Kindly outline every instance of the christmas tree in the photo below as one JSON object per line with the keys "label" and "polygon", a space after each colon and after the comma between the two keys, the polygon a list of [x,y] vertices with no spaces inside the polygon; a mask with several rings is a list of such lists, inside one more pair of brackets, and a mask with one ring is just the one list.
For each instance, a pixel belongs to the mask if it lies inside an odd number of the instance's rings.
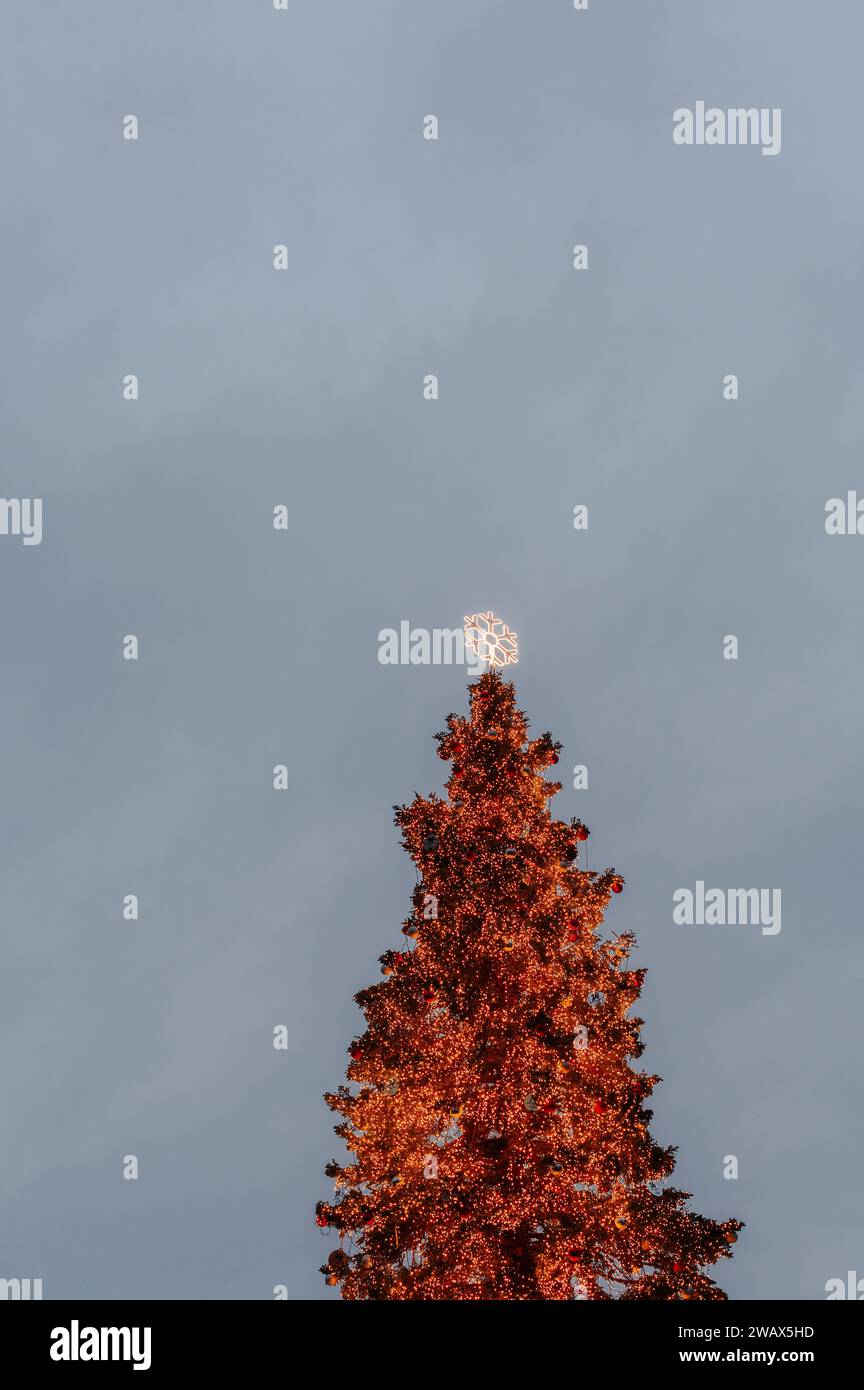
{"label": "christmas tree", "polygon": [[526,717],[515,707],[515,689],[493,668],[470,686],[470,719],[451,715],[438,739],[440,756],[451,763],[446,799],[433,795],[396,809],[396,822],[419,874],[411,914],[403,926],[405,946],[380,956],[384,979],[355,995],[368,1027],[349,1047],[348,1082],[324,1099],[343,1120],[335,1126],[351,1157],[324,1170],[335,1181],[335,1200],[317,1204],[317,1224],[338,1231],[341,1242],[321,1270],[346,1300],[725,1299],[705,1268],[731,1253],[741,1222],[718,1223],[688,1210],[688,1194],[667,1185],[676,1150],[653,1142],[649,1098],[660,1077],[635,1070],[630,1061],[643,1053],[640,1018],[631,1016],[645,972],[627,967],[634,936],[603,933],[604,912],[624,881],[612,869],[593,873],[579,866],[579,849],[590,833],[580,820],[552,820],[548,801],[562,786],[544,777],[562,747],[547,734],[528,742]]}

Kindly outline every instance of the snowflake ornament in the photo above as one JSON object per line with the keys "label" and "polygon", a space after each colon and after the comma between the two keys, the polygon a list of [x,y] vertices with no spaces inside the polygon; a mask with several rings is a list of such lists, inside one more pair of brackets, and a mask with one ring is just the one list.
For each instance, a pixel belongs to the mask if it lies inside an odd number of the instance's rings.
{"label": "snowflake ornament", "polygon": [[492,612],[465,616],[464,627],[466,645],[470,652],[481,660],[487,661],[491,667],[515,664],[518,659],[517,634],[508,629],[502,620],[496,618]]}

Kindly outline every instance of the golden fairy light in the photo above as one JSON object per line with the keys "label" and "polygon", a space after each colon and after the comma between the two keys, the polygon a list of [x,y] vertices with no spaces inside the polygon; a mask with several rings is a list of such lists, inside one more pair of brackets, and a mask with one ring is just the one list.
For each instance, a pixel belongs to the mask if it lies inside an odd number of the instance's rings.
{"label": "golden fairy light", "polygon": [[[653,1138],[651,1096],[661,1077],[640,1068],[642,1019],[635,1014],[645,971],[630,964],[634,935],[610,929],[625,881],[611,868],[593,873],[579,861],[588,826],[552,818],[549,801],[562,787],[552,779],[561,747],[548,732],[532,739],[512,686],[493,668],[471,685],[468,715],[451,714],[439,738],[439,755],[448,766],[444,795],[416,796],[395,817],[419,877],[400,939],[380,955],[381,978],[355,994],[364,1019],[349,1046],[346,1082],[325,1097],[347,1152],[326,1165],[334,1196],[317,1204],[316,1219],[329,1247],[321,1274],[347,1300],[722,1300],[726,1296],[707,1272],[738,1240],[739,1220],[713,1221],[687,1209],[687,1193],[668,1185],[676,1153]],[[507,635],[500,662],[515,660],[515,639],[491,613],[466,620],[466,636],[475,625],[492,661]]]}

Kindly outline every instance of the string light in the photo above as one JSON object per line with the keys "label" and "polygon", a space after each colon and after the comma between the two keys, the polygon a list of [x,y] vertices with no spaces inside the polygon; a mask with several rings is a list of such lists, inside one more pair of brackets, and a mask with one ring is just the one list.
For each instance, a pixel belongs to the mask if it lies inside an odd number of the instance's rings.
{"label": "string light", "polygon": [[518,660],[518,642],[516,633],[509,630],[505,624],[490,612],[477,614],[464,618],[464,630],[466,649],[470,654],[494,667],[515,664]]}
{"label": "string light", "polygon": [[686,1194],[664,1184],[674,1169],[674,1150],[657,1145],[650,1135],[650,1095],[660,1078],[632,1068],[642,1051],[640,1018],[631,1016],[646,972],[628,968],[633,935],[600,936],[611,895],[625,886],[613,869],[593,873],[579,867],[578,848],[589,833],[580,821],[554,821],[548,804],[562,784],[546,780],[561,748],[548,733],[529,741],[527,722],[489,655],[493,668],[470,686],[470,718],[451,715],[439,740],[440,757],[451,762],[446,796],[418,797],[395,816],[419,876],[401,950],[383,953],[384,979],[356,994],[368,1027],[349,1046],[348,1083],[326,1097],[351,1158],[327,1165],[337,1195],[317,1208],[318,1225],[338,1231],[352,1251],[331,1255],[321,1271],[346,1299],[441,1300],[724,1299],[706,1268],[731,1252],[741,1222],[716,1222],[689,1211]]}

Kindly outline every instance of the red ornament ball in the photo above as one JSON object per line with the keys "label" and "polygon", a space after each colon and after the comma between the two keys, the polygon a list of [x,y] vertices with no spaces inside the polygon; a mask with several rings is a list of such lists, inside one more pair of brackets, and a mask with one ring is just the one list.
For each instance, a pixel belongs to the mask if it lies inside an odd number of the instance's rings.
{"label": "red ornament ball", "polygon": [[611,889],[613,893],[620,894],[623,890],[623,882],[618,879],[614,879],[611,885]]}
{"label": "red ornament ball", "polygon": [[576,839],[583,842],[587,840],[590,833],[586,827],[581,826],[576,829]]}

